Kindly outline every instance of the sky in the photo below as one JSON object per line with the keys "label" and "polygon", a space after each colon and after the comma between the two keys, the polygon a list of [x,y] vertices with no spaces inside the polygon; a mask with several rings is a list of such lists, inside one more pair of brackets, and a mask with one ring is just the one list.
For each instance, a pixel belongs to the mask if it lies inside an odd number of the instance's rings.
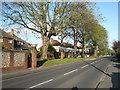
{"label": "sky", "polygon": [[[104,18],[105,16],[105,21],[104,21],[100,23],[104,26],[102,27],[105,27],[108,32],[108,38],[109,46],[111,49],[112,43],[114,40],[118,40],[118,2],[96,2],[96,6],[100,9],[97,11],[103,15]],[[28,42],[32,44],[39,44],[40,47],[42,44],[42,42],[40,38],[37,38],[35,37],[36,33],[35,35],[29,32],[25,32],[28,30],[25,31],[23,30],[22,34],[17,34],[17,35]],[[54,39],[57,39],[57,37],[54,37]]]}
{"label": "sky", "polygon": [[118,16],[119,16],[118,19],[118,39],[120,42],[120,1],[118,4],[118,11],[119,9]]}
{"label": "sky", "polygon": [[112,43],[114,40],[118,40],[118,2],[97,2],[96,4],[99,9],[99,12],[105,17],[105,21],[101,23],[106,29],[108,32],[108,37],[109,47],[113,46],[112,45]]}

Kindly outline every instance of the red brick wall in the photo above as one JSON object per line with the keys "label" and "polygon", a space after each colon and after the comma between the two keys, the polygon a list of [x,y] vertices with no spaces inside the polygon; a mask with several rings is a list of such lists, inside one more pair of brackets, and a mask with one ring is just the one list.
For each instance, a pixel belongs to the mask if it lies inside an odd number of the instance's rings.
{"label": "red brick wall", "polygon": [[[22,49],[22,51],[18,50],[8,50],[10,51],[6,50],[2,50],[2,52],[10,52],[10,62],[9,67],[6,67],[2,68],[3,73],[5,71],[17,70],[26,69],[28,65],[28,56],[27,58],[28,54],[27,51],[23,51]],[[23,52],[21,53],[25,53],[25,58],[24,62],[25,62],[23,66],[16,66],[15,68],[14,63],[14,54],[15,52],[19,53]]]}

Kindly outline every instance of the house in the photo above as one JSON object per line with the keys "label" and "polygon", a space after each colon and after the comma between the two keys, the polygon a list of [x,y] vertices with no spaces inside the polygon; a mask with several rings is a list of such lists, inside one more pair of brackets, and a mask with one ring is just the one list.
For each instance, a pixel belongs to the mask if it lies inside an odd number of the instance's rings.
{"label": "house", "polygon": [[2,45],[2,49],[15,50],[28,50],[30,47],[32,45],[18,37],[14,34],[14,30],[12,28],[11,32],[4,32],[6,31],[2,30],[2,36],[0,36],[0,41],[2,42],[0,42]]}
{"label": "house", "polygon": [[0,36],[0,45],[2,48],[2,58],[1,60],[2,64],[1,68],[2,66],[2,71],[18,70],[23,69],[32,68],[30,67],[35,68],[36,66],[36,59],[37,53],[36,49],[33,48],[29,53],[29,51],[31,47],[35,47],[38,45],[36,44],[31,44],[25,41],[18,37],[14,34],[14,30],[12,28],[11,32],[5,32],[4,30],[0,29],[0,31],[2,34]]}
{"label": "house", "polygon": [[[60,54],[61,50],[63,50],[65,54],[65,57],[69,57],[67,58],[72,57],[73,57],[74,49],[74,45],[69,43],[63,42],[61,46],[61,43],[59,41],[51,39],[50,42],[50,43],[56,50],[59,55],[59,59],[60,58]],[[81,51],[82,47],[81,46],[77,46],[77,52],[80,56],[82,49]]]}

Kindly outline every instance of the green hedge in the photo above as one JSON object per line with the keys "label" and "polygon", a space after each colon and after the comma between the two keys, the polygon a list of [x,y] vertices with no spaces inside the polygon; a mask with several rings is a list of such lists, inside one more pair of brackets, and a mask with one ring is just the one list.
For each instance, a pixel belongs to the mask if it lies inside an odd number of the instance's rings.
{"label": "green hedge", "polygon": [[116,51],[116,54],[119,59],[120,57],[120,49],[119,47]]}

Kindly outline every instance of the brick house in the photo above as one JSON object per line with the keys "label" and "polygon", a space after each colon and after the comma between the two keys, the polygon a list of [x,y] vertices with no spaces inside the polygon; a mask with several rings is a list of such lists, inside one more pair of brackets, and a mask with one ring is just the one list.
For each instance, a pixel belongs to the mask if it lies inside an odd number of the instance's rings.
{"label": "brick house", "polygon": [[0,39],[2,42],[0,42],[1,43],[2,43],[2,49],[13,50],[28,50],[30,47],[32,45],[18,37],[14,34],[14,30],[12,28],[11,32],[6,32],[2,30],[2,37],[1,35]]}
{"label": "brick house", "polygon": [[[59,55],[59,59],[60,58],[60,54],[61,50],[63,50],[65,54],[65,56],[66,58],[73,57],[74,49],[74,45],[71,45],[73,44],[63,42],[62,47],[61,44],[59,41],[51,39],[50,42],[51,45],[55,48]],[[82,48],[80,47],[82,46],[77,46],[77,51],[79,55],[80,53]]]}
{"label": "brick house", "polygon": [[1,60],[2,64],[1,68],[2,66],[2,71],[18,70],[22,69],[26,69],[30,67],[35,68],[36,66],[36,56],[37,52],[34,50],[30,51],[31,46],[32,47],[36,47],[38,45],[36,44],[30,44],[27,42],[18,37],[14,34],[14,30],[11,30],[11,32],[5,32],[5,31],[0,29],[2,34],[1,36],[0,34],[0,45],[2,48],[2,58]]}

